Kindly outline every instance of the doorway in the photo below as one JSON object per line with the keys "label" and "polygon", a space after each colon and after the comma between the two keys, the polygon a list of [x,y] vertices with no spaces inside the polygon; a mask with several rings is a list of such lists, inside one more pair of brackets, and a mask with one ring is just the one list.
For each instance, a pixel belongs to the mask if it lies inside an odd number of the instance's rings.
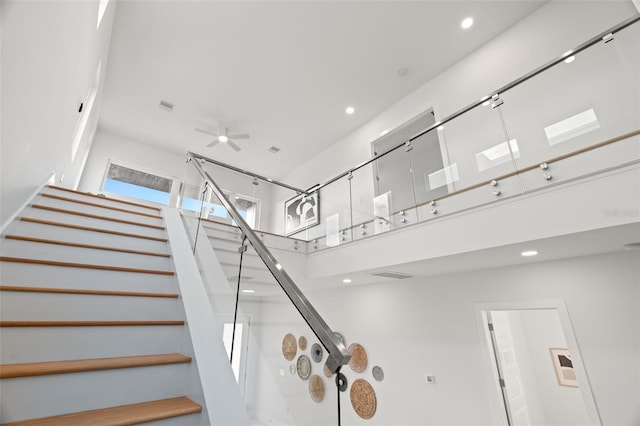
{"label": "doorway", "polygon": [[601,424],[566,309],[562,302],[533,303],[496,306],[480,310],[487,343],[490,364],[493,371],[497,398],[502,409],[504,424],[511,426],[526,426],[543,425],[548,426],[597,425]]}

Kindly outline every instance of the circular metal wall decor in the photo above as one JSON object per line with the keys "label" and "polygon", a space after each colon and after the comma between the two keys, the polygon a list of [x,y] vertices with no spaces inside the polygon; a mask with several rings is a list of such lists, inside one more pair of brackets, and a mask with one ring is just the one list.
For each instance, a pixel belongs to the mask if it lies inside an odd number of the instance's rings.
{"label": "circular metal wall decor", "polygon": [[299,355],[297,362],[297,372],[299,377],[304,380],[308,379],[311,373],[311,362],[309,358],[305,355]]}
{"label": "circular metal wall decor", "polygon": [[314,343],[311,347],[311,357],[315,362],[319,363],[322,359],[323,355],[323,351],[321,346],[317,343]]}
{"label": "circular metal wall decor", "polygon": [[372,372],[374,379],[378,381],[382,381],[384,378],[384,373],[381,367],[376,365],[372,368]]}
{"label": "circular metal wall decor", "polygon": [[309,381],[309,392],[312,399],[316,402],[321,402],[324,398],[325,392],[325,388],[324,383],[321,377],[317,375],[312,375]]}
{"label": "circular metal wall decor", "polygon": [[349,353],[351,353],[352,357],[349,363],[350,368],[357,373],[363,372],[367,366],[367,355],[365,350],[360,344],[352,343],[348,348]]}
{"label": "circular metal wall decor", "polygon": [[294,359],[297,352],[297,344],[296,339],[294,335],[290,333],[285,335],[282,344],[282,352],[285,358],[290,361]]}
{"label": "circular metal wall decor", "polygon": [[301,351],[302,350],[306,350],[307,346],[307,341],[306,337],[302,336],[298,339],[298,345]]}
{"label": "circular metal wall decor", "polygon": [[348,381],[346,377],[341,373],[337,373],[335,381],[339,391],[344,392],[345,392],[348,386]]}
{"label": "circular metal wall decor", "polygon": [[329,368],[328,368],[326,364],[324,366],[324,375],[329,378],[333,376],[334,372],[333,374]]}
{"label": "circular metal wall decor", "polygon": [[366,380],[358,379],[351,384],[350,396],[351,402],[354,409],[359,416],[364,419],[371,419],[375,414],[377,406],[377,401],[375,393],[371,385]]}

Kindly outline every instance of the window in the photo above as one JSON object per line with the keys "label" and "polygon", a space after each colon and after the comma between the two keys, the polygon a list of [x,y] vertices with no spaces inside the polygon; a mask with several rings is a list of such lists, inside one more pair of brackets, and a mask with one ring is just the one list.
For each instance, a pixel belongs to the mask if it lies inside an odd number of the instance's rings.
{"label": "window", "polygon": [[[236,225],[229,215],[225,207],[219,204],[219,200],[208,191],[204,196],[203,201],[203,188],[200,184],[186,183],[183,188],[180,205],[182,209],[198,213],[202,212],[202,216],[209,219],[219,221]],[[247,196],[227,191],[223,191],[232,204],[238,211],[241,216],[248,224],[251,228],[255,228],[259,214],[260,201]],[[204,200],[204,206],[201,205]]]}
{"label": "window", "polygon": [[109,0],[99,0],[98,10],[97,27],[95,28],[99,28],[103,17],[109,2]]}
{"label": "window", "polygon": [[169,206],[174,180],[167,177],[160,176],[156,174],[135,169],[113,163],[109,163],[107,173],[103,185],[103,191],[124,196],[153,202]]}

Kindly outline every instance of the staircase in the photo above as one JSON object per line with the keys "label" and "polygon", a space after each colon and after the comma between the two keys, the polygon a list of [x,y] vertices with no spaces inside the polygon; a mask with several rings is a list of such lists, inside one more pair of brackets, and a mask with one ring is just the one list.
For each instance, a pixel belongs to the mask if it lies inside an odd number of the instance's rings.
{"label": "staircase", "polygon": [[163,425],[207,425],[202,390],[181,300],[160,210],[152,206],[105,198],[56,187],[45,187],[17,219],[9,225],[0,242],[0,422],[6,425],[129,425],[145,423]]}

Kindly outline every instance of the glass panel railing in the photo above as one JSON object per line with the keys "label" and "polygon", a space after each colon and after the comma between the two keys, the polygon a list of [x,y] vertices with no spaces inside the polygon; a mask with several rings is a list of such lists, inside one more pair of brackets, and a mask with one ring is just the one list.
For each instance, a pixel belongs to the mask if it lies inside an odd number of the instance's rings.
{"label": "glass panel railing", "polygon": [[[312,418],[314,424],[336,424],[337,408],[336,389],[333,374],[325,368],[328,355],[318,339],[252,247],[245,242],[243,251],[244,236],[237,227],[203,218],[199,226],[197,258],[212,306],[221,322],[225,347],[250,416],[258,424],[295,424],[299,418]],[[304,249],[295,249],[270,248],[285,270],[304,271]],[[189,228],[194,229],[197,218],[184,215]],[[264,235],[266,240],[275,236]]]}
{"label": "glass panel railing", "polygon": [[564,61],[500,95],[504,102],[501,107],[509,137],[518,142],[522,157],[518,160],[523,167],[530,166],[522,176],[524,189],[531,190],[622,165],[640,159],[640,137],[615,140],[619,137],[640,130],[640,80],[638,72],[640,68],[640,25],[635,24],[576,54],[566,52]]}
{"label": "glass panel railing", "polygon": [[[396,139],[374,141],[375,149],[400,145],[377,153],[374,157],[307,193],[303,190],[250,175],[238,177],[221,165],[204,164],[207,169],[221,176],[221,184],[233,200],[237,195],[240,204],[260,203],[252,225],[263,232],[291,236],[308,242],[306,249],[313,252],[488,204],[561,182],[623,166],[640,160],[640,80],[637,73],[640,68],[640,26],[635,17],[614,27],[609,35],[595,37],[555,60],[506,85],[499,91],[434,124],[431,112],[422,115],[430,120],[413,120],[390,134]],[[404,137],[410,144],[399,144]]]}
{"label": "glass panel railing", "polygon": [[[206,182],[207,189],[212,191],[209,202],[221,205],[225,209],[227,214],[240,229],[242,233],[243,245],[251,245],[262,263],[258,268],[265,271],[277,282],[278,286],[286,295],[292,305],[317,338],[328,353],[326,365],[329,370],[334,372],[349,361],[351,356],[346,349],[306,297],[300,290],[283,266],[267,247],[259,234],[252,230],[243,216],[234,205],[233,198],[230,194],[225,194],[203,162],[209,161],[205,158],[189,152],[188,157],[191,163]],[[304,193],[292,199],[297,202],[297,207],[292,209],[302,218],[306,212],[308,204],[314,205],[309,199],[313,200],[313,194]],[[200,237],[202,218],[198,217],[196,230],[193,240],[202,242],[204,240]],[[224,274],[223,282],[229,279],[227,271],[221,272],[218,266],[217,275]],[[240,270],[236,277],[240,281],[243,267],[240,263]],[[309,222],[303,222],[296,225],[300,227],[307,226]],[[286,204],[291,206],[293,201],[289,200]],[[200,248],[199,244],[195,244],[197,252]],[[232,184],[231,180],[226,182],[228,186]],[[241,258],[244,251],[240,250]],[[216,258],[212,254],[210,258]],[[221,262],[213,262],[214,265]]]}

